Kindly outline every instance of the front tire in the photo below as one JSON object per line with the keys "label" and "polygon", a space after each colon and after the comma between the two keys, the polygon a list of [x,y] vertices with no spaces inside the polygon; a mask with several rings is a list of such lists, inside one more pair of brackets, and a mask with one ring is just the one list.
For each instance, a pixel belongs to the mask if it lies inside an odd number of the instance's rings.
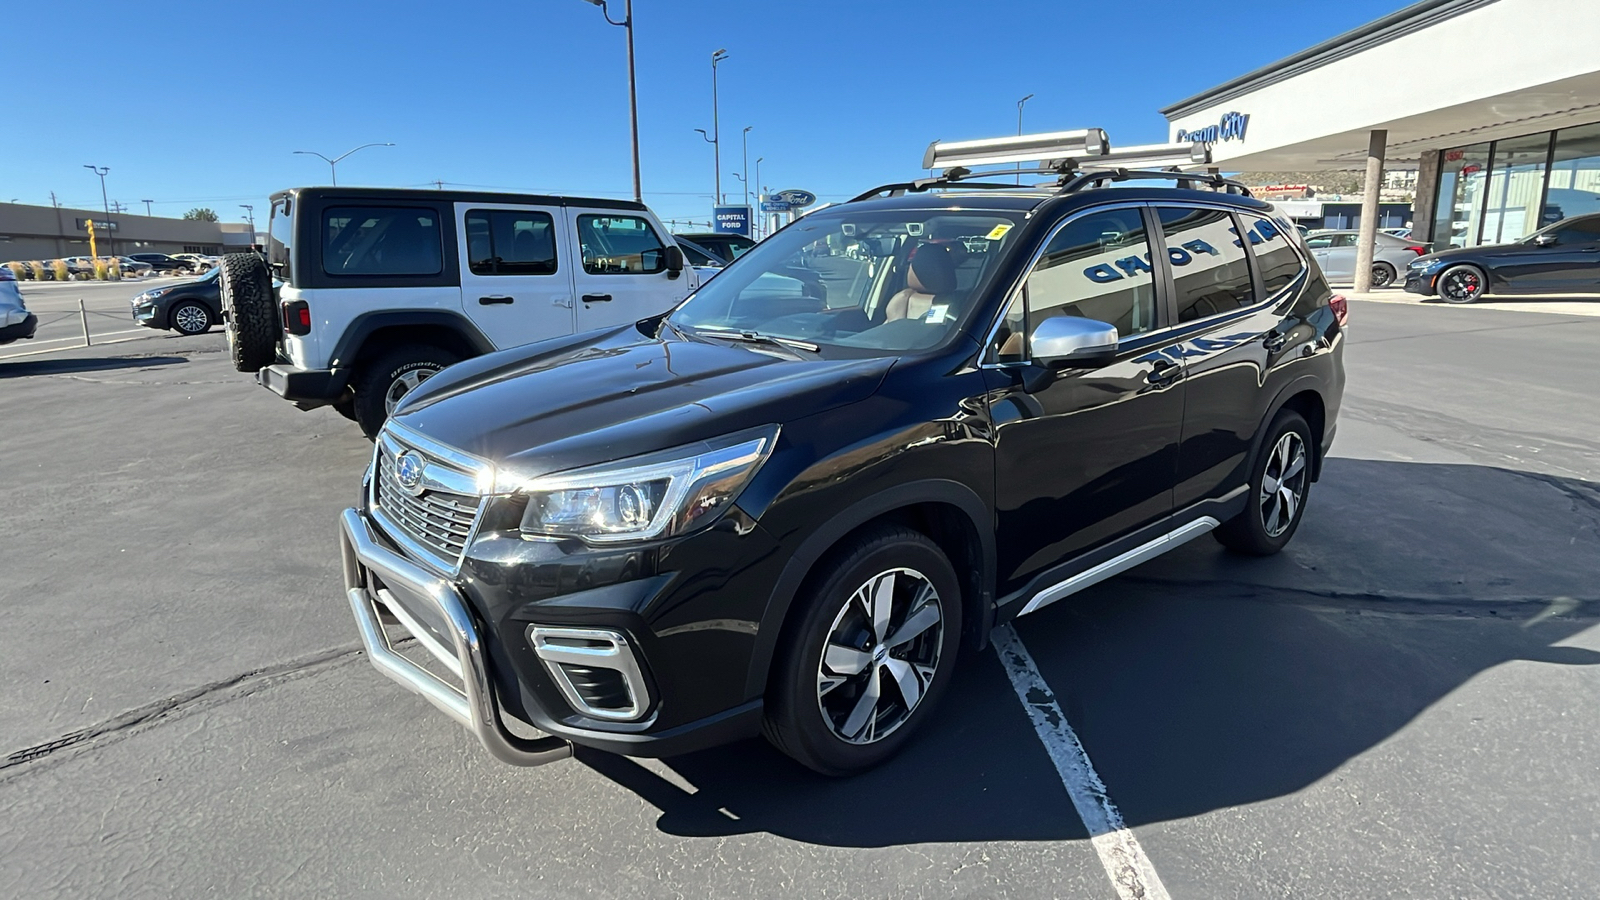
{"label": "front tire", "polygon": [[1213,532],[1214,537],[1229,550],[1256,556],[1266,556],[1278,553],[1294,535],[1302,519],[1311,484],[1313,440],[1308,423],[1297,411],[1284,409],[1272,420],[1252,466],[1246,509]]}
{"label": "front tire", "polygon": [[895,755],[930,715],[948,686],[959,650],[962,610],[960,583],[952,566],[938,546],[925,535],[904,527],[888,525],[865,532],[837,551],[809,581],[812,587],[800,600],[799,618],[787,629],[769,687],[764,733],[777,748],[814,771],[831,776],[848,776],[868,769]]}
{"label": "front tire", "polygon": [[1437,282],[1438,295],[1445,301],[1451,303],[1466,304],[1475,302],[1482,297],[1486,289],[1486,280],[1482,271],[1474,266],[1462,264],[1450,267],[1441,273]]}
{"label": "front tire", "polygon": [[190,301],[179,304],[169,312],[169,320],[172,330],[187,336],[202,334],[209,330],[213,324],[210,310],[201,303]]}
{"label": "front tire", "polygon": [[353,406],[354,418],[367,438],[374,438],[403,397],[428,378],[459,360],[456,355],[439,347],[423,345],[408,345],[389,351],[367,366],[356,382]]}

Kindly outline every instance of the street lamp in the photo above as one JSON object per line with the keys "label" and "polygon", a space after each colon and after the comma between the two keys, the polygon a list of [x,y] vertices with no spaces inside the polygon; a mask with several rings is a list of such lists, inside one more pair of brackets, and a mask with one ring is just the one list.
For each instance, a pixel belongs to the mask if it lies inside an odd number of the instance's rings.
{"label": "street lamp", "polygon": [[630,116],[632,139],[633,184],[636,202],[642,203],[636,88],[634,42],[634,35],[631,6],[633,0],[625,0],[625,16],[623,21],[619,22],[610,18],[607,0],[584,0],[601,9],[608,24],[625,28],[627,32],[628,70],[630,101]]}
{"label": "street lamp", "polygon": [[[1019,137],[1023,134],[1023,110],[1024,104],[1036,94],[1031,93],[1017,101],[1018,119],[1018,128],[1017,133]],[[1016,181],[1020,186],[1021,176],[1021,164],[1019,161],[1018,166],[1018,173],[1016,177]]]}
{"label": "street lamp", "polygon": [[369,147],[382,146],[396,146],[390,142],[380,142],[361,145],[337,157],[331,159],[322,154],[315,151],[293,150],[294,154],[318,156],[330,165],[330,178],[333,186],[337,186],[336,173],[336,164],[358,151]]}
{"label": "street lamp", "polygon": [[97,167],[93,165],[83,164],[85,168],[89,169],[99,176],[102,189],[103,208],[107,219],[106,224],[108,245],[114,256],[114,241],[110,233],[110,213],[105,184],[105,177],[109,171],[109,167]]}
{"label": "street lamp", "polygon": [[715,200],[716,205],[723,204],[723,197],[720,187],[720,141],[718,91],[718,64],[729,57],[726,49],[718,49],[710,56],[713,73],[713,129],[709,135],[702,129],[693,129],[701,134],[703,138],[713,145],[715,176],[714,182]]}
{"label": "street lamp", "polygon": [[240,204],[240,208],[246,209],[247,213],[248,221],[250,225],[250,244],[255,245],[255,229],[253,217],[253,205],[245,204]]}
{"label": "street lamp", "polygon": [[[745,126],[742,131],[742,169],[747,175],[749,171],[748,150],[748,134],[753,128],[753,126]],[[744,199],[744,205],[748,208],[750,204],[749,201],[749,185],[747,179],[741,178],[745,188]]]}
{"label": "street lamp", "polygon": [[[755,184],[758,208],[765,192],[759,172],[761,163],[765,157],[758,157],[755,168]],[[764,214],[757,219],[759,226],[757,230],[759,234],[764,234],[766,224]]]}

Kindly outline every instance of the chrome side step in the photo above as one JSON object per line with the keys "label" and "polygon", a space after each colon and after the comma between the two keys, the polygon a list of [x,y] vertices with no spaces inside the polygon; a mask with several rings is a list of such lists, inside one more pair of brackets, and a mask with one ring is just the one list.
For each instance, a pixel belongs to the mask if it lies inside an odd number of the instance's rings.
{"label": "chrome side step", "polygon": [[1135,548],[1042,590],[1031,599],[1017,615],[1022,616],[1154,558],[1186,542],[1209,532],[1221,524],[1216,518],[1205,516],[1184,525]]}

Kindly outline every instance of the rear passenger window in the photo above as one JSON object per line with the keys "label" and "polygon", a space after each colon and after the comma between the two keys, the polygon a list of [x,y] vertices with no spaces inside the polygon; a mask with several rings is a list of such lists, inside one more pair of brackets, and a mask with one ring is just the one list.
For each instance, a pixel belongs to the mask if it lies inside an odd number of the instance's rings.
{"label": "rear passenger window", "polygon": [[[1082,316],[1115,325],[1120,336],[1136,335],[1155,329],[1155,288],[1148,241],[1140,210],[1129,208],[1092,212],[1069,222],[1052,237],[1042,257],[1029,275],[1025,285],[1029,328],[1034,328],[1045,318],[1056,314]],[[1001,357],[1009,356],[1012,348],[1001,348]]]}
{"label": "rear passenger window", "polygon": [[323,270],[330,275],[428,276],[441,274],[443,267],[441,231],[438,215],[431,209],[377,207],[329,207],[323,213]]}
{"label": "rear passenger window", "polygon": [[590,274],[650,274],[665,271],[664,245],[647,220],[640,217],[620,215],[613,216],[579,215],[577,226],[584,270]]}
{"label": "rear passenger window", "polygon": [[1239,309],[1255,302],[1246,250],[1236,232],[1232,215],[1224,210],[1183,207],[1158,207],[1157,212],[1164,234],[1168,258],[1174,280],[1177,321],[1183,323]]}
{"label": "rear passenger window", "polygon": [[465,217],[469,270],[475,275],[554,275],[558,269],[553,217],[543,212],[510,210],[470,210]]}
{"label": "rear passenger window", "polygon": [[1305,270],[1305,264],[1301,256],[1291,244],[1286,229],[1292,227],[1272,220],[1241,214],[1253,255],[1262,278],[1267,296],[1271,296],[1295,281]]}

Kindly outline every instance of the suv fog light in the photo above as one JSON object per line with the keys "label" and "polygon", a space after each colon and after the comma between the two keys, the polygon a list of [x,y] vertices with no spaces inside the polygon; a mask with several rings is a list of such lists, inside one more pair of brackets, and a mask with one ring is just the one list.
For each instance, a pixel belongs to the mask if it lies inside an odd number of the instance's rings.
{"label": "suv fog light", "polygon": [[528,627],[528,639],[535,653],[542,661],[565,698],[578,712],[594,718],[613,721],[637,720],[645,713],[648,697],[641,671],[631,646],[621,633],[608,630],[541,626]]}

